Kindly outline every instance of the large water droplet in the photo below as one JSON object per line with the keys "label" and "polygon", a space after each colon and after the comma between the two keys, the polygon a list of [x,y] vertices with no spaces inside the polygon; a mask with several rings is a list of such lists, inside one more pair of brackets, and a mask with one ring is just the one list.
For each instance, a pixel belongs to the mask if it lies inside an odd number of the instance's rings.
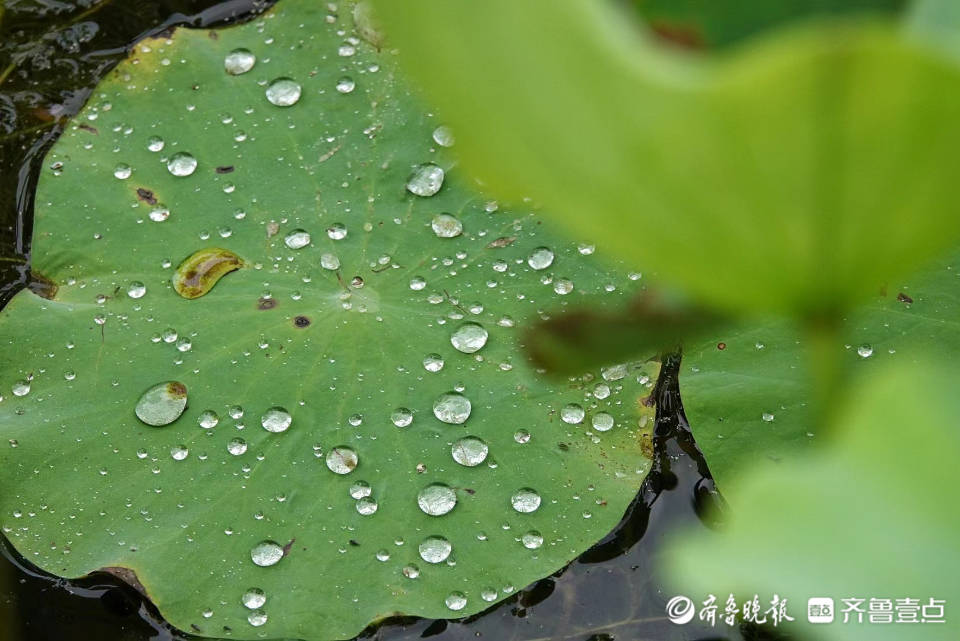
{"label": "large water droplet", "polygon": [[569,424],[578,424],[582,422],[585,416],[585,411],[579,404],[568,404],[561,409],[560,414],[562,421]]}
{"label": "large water droplet", "polygon": [[167,163],[167,168],[170,173],[175,176],[182,177],[188,176],[194,173],[198,165],[196,158],[189,153],[185,152],[179,152],[170,157]]}
{"label": "large water droplet", "polygon": [[461,221],[450,214],[443,213],[435,216],[431,223],[432,229],[436,236],[442,238],[452,238],[461,235],[463,229],[463,225]]}
{"label": "large water droplet", "polygon": [[147,425],[156,426],[165,426],[175,421],[183,412],[187,403],[187,390],[184,384],[174,381],[169,381],[155,385],[144,392],[137,404],[135,410],[136,416]]}
{"label": "large water droplet", "polygon": [[432,136],[433,140],[439,145],[445,147],[452,147],[455,143],[455,135],[450,127],[441,125],[434,130]]}
{"label": "large water droplet", "polygon": [[30,392],[31,388],[31,384],[29,380],[20,380],[13,384],[12,389],[12,393],[16,396],[20,397],[25,396]]}
{"label": "large water droplet", "polygon": [[456,506],[457,500],[455,491],[447,485],[438,483],[434,483],[427,486],[420,491],[417,498],[420,509],[425,513],[432,516],[440,516],[448,513]]}
{"label": "large water droplet", "polygon": [[436,418],[445,423],[452,424],[464,424],[469,417],[472,409],[471,402],[464,396],[458,393],[450,392],[441,395],[434,403],[433,407],[433,411]]}
{"label": "large water droplet", "polygon": [[269,102],[277,106],[286,107],[294,105],[299,101],[301,94],[301,88],[300,84],[289,78],[284,77],[273,80],[266,90],[266,96]]}
{"label": "large water droplet", "polygon": [[521,488],[514,493],[511,497],[511,504],[516,511],[522,513],[530,513],[535,511],[540,507],[541,501],[541,497],[536,491],[530,488]]}
{"label": "large water droplet", "polygon": [[247,72],[251,70],[256,62],[256,58],[254,54],[248,50],[243,48],[238,48],[230,52],[224,59],[224,67],[228,74],[235,75],[239,75]]}
{"label": "large water droplet", "polygon": [[488,455],[489,449],[487,444],[482,440],[473,436],[469,436],[459,439],[452,444],[451,451],[452,457],[458,464],[470,467],[476,466],[484,462]]}
{"label": "large water droplet", "polygon": [[527,262],[530,267],[535,270],[542,270],[546,269],[552,265],[554,260],[554,252],[550,249],[546,247],[538,247],[527,257]]}
{"label": "large water droplet", "polygon": [[311,237],[309,233],[302,229],[296,229],[287,234],[284,240],[286,246],[291,249],[297,250],[307,246],[311,241]]}
{"label": "large water droplet", "polygon": [[261,418],[261,424],[264,429],[270,432],[277,433],[286,431],[290,426],[292,422],[292,418],[289,412],[284,407],[272,407],[265,412]]}
{"label": "large water droplet", "polygon": [[271,540],[263,540],[251,549],[251,558],[254,563],[259,566],[264,567],[272,566],[276,564],[283,558],[284,554],[283,547],[277,543]]}
{"label": "large water droplet", "polygon": [[452,545],[447,539],[441,536],[430,536],[423,541],[419,546],[419,552],[420,556],[424,561],[434,564],[441,563],[449,557],[452,550]]}
{"label": "large water droplet", "polygon": [[453,611],[459,611],[465,608],[467,604],[467,598],[462,592],[456,591],[449,594],[445,599],[445,603],[448,608]]}
{"label": "large water droplet", "polygon": [[598,412],[593,415],[591,421],[592,427],[597,431],[604,432],[610,430],[614,425],[615,421],[613,416],[605,412]]}
{"label": "large water droplet", "polygon": [[251,587],[241,596],[241,601],[244,606],[249,609],[257,609],[263,606],[266,602],[266,595],[262,589],[255,587]]}
{"label": "large water droplet", "polygon": [[459,351],[465,353],[473,353],[478,351],[485,346],[488,338],[488,332],[483,326],[477,323],[468,322],[461,325],[451,336],[451,344]]}
{"label": "large water droplet", "polygon": [[418,167],[409,178],[406,186],[407,190],[417,196],[426,197],[432,196],[438,192],[442,186],[444,179],[444,170],[440,167],[432,163],[428,163]]}
{"label": "large water droplet", "polygon": [[326,458],[326,465],[332,472],[342,475],[350,473],[355,469],[358,463],[358,455],[352,448],[345,446],[339,446],[331,449]]}

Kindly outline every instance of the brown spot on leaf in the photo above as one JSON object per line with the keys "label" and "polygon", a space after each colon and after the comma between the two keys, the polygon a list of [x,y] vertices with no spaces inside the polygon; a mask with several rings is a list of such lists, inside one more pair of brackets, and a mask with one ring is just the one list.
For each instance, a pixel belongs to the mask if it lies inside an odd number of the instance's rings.
{"label": "brown spot on leaf", "polygon": [[727,346],[725,342],[719,342],[717,345],[717,349],[723,351],[721,350],[725,350]]}
{"label": "brown spot on leaf", "polygon": [[85,123],[80,123],[77,128],[89,132],[97,136],[99,133],[98,129],[92,126]]}
{"label": "brown spot on leaf", "polygon": [[48,278],[38,272],[30,271],[30,279],[27,285],[28,289],[35,294],[43,298],[50,300],[54,299],[58,290],[58,285]]}
{"label": "brown spot on leaf", "polygon": [[285,545],[282,547],[284,557],[288,555],[296,539],[294,538],[293,538]]}
{"label": "brown spot on leaf", "polygon": [[151,205],[156,205],[158,201],[157,200],[152,190],[141,187],[136,188],[136,192],[138,199],[147,203]]}
{"label": "brown spot on leaf", "polygon": [[913,298],[903,292],[899,292],[897,298],[898,302],[910,303],[914,303]]}
{"label": "brown spot on leaf", "polygon": [[303,328],[307,327],[312,323],[308,317],[301,315],[299,315],[294,318],[293,322],[295,327],[299,328]]}
{"label": "brown spot on leaf", "polygon": [[129,568],[117,566],[102,567],[102,571],[115,577],[128,584],[143,596],[149,598],[147,594],[146,589],[139,580],[135,572]]}
{"label": "brown spot on leaf", "polygon": [[215,170],[217,174],[227,174],[233,172],[235,168],[231,165],[232,166],[218,166]]}
{"label": "brown spot on leaf", "polygon": [[261,297],[257,302],[257,309],[262,311],[265,310],[269,310],[274,308],[278,305],[277,300],[273,298]]}
{"label": "brown spot on leaf", "polygon": [[501,237],[489,243],[486,247],[490,249],[507,247],[513,243],[517,238],[516,236],[504,236],[506,237]]}

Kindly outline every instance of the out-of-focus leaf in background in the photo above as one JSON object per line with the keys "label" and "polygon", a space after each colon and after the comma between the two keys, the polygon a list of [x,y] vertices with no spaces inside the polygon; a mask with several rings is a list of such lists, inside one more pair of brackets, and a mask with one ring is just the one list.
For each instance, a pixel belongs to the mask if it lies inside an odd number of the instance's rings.
{"label": "out-of-focus leaf in background", "polygon": [[[730,592],[742,596],[777,594],[788,599],[788,612],[797,619],[787,629],[795,633],[805,625],[807,597],[834,597],[838,619],[831,625],[815,625],[802,632],[823,641],[956,639],[956,604],[960,602],[960,558],[956,553],[960,532],[960,512],[956,511],[957,461],[960,457],[960,398],[955,391],[955,371],[921,360],[917,366],[885,369],[852,395],[836,439],[817,454],[778,464],[768,462],[741,479],[734,491],[740,500],[726,525],[725,536],[682,535],[671,541],[666,558],[676,580],[673,587],[694,599],[712,592],[722,602]],[[946,601],[946,624],[898,624],[842,623],[842,598],[862,598],[867,611],[870,599],[918,599],[926,605],[931,598]]]}
{"label": "out-of-focus leaf in background", "polygon": [[[600,2],[414,2],[377,2],[391,48],[396,46],[443,116],[454,125],[464,160],[504,197],[534,196],[575,234],[632,261],[712,306],[729,310],[788,312],[803,315],[831,315],[871,295],[892,275],[905,272],[952,245],[960,232],[960,219],[952,213],[954,178],[940,169],[951,162],[960,138],[960,68],[936,49],[904,36],[899,24],[875,18],[814,23],[764,34],[721,56],[697,57],[658,45],[611,4]],[[658,239],[638,250],[638,238]]]}

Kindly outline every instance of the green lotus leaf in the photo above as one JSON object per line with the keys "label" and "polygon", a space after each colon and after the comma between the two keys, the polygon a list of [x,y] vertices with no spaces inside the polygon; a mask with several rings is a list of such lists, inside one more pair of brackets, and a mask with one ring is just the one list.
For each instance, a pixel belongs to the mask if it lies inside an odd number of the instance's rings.
{"label": "green lotus leaf", "polygon": [[20,554],[44,570],[71,578],[109,567],[137,584],[177,628],[208,636],[324,639],[353,637],[370,623],[398,614],[453,618],[475,614],[530,582],[554,572],[612,530],[651,467],[640,441],[652,422],[644,403],[658,371],[656,363],[630,363],[556,382],[544,378],[522,357],[522,331],[561,310],[582,305],[612,312],[638,294],[643,280],[602,263],[584,238],[571,240],[552,233],[535,212],[499,207],[464,178],[457,164],[453,135],[408,90],[367,11],[304,0],[285,0],[253,23],[216,31],[182,30],[143,42],[96,90],[48,155],[37,191],[32,270],[48,284],[45,297],[22,290],[0,314],[0,431],[4,444],[0,481],[0,525]]}

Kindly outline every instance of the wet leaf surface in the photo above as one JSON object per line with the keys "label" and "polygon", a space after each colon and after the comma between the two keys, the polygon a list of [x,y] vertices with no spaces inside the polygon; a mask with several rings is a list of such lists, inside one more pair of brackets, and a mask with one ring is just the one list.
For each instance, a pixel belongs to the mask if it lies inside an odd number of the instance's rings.
{"label": "wet leaf surface", "polygon": [[[221,32],[187,31],[145,42],[104,82],[46,159],[37,198],[32,267],[59,287],[51,301],[24,289],[2,312],[0,432],[12,447],[1,473],[0,526],[27,560],[57,575],[78,576],[107,566],[131,570],[167,619],[179,628],[210,636],[350,637],[372,621],[399,613],[436,617],[466,617],[561,567],[608,533],[623,515],[651,465],[640,435],[652,428],[648,409],[637,404],[656,380],[656,364],[638,363],[560,384],[545,380],[526,363],[519,346],[522,327],[575,303],[613,310],[637,292],[640,284],[581,253],[574,242],[551,235],[530,212],[499,209],[463,183],[452,151],[436,141],[440,124],[407,94],[390,58],[352,35],[352,13],[289,0],[263,20]],[[183,298],[174,288],[176,266],[197,251],[224,248],[243,260],[244,267],[215,281],[200,298]],[[146,426],[134,411],[145,391],[171,380],[188,390],[184,414],[162,427]],[[420,491],[434,482],[448,486],[457,500],[451,511],[434,517],[419,506]],[[458,440],[478,436],[490,449],[480,465],[464,466],[454,458]],[[225,73],[225,59],[240,47],[254,53],[257,62],[246,73]],[[240,597],[254,586],[268,596],[262,608],[245,608]],[[420,545],[432,536],[447,540],[436,553]],[[537,503],[517,491],[533,489]]]}

